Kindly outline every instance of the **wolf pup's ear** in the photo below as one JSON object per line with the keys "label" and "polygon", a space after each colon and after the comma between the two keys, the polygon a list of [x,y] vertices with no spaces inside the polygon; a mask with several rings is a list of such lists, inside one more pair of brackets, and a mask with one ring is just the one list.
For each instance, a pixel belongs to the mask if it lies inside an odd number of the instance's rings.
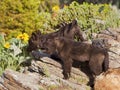
{"label": "wolf pup's ear", "polygon": [[32,39],[35,40],[39,39],[41,36],[42,35],[40,31],[38,30],[34,32],[33,32],[31,36]]}
{"label": "wolf pup's ear", "polygon": [[38,30],[36,31],[37,35],[40,35],[38,36],[42,35],[40,30]]}
{"label": "wolf pup's ear", "polygon": [[77,25],[78,24],[76,19],[72,20],[72,25]]}

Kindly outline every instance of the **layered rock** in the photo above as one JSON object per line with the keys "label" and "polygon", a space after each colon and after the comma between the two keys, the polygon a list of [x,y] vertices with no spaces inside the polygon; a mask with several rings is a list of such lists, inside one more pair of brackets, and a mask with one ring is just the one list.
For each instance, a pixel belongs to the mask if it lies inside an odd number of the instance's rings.
{"label": "layered rock", "polygon": [[90,90],[90,87],[86,85],[88,81],[88,77],[82,72],[76,68],[72,68],[72,75],[70,79],[69,80],[65,80],[63,79],[62,70],[61,64],[47,57],[43,57],[41,61],[37,61],[33,60],[32,59],[31,64],[30,66],[25,68],[23,72],[19,72],[11,70],[6,70],[0,78],[0,90],[41,90],[39,89],[46,90],[64,90],[74,90],[72,89],[81,90],[86,90],[86,89]]}
{"label": "layered rock", "polygon": [[38,79],[38,75],[34,74],[32,74],[32,73],[28,75],[21,73],[11,70],[6,70],[3,74],[0,81],[0,87],[1,85],[0,90],[39,90],[38,86],[39,80]]}
{"label": "layered rock", "polygon": [[115,68],[120,67],[120,28],[116,29],[108,28],[109,29],[105,30],[102,31],[93,38],[102,39],[107,39],[109,44],[112,46],[108,49],[110,50],[109,53],[109,59],[110,63],[109,67],[111,68]]}

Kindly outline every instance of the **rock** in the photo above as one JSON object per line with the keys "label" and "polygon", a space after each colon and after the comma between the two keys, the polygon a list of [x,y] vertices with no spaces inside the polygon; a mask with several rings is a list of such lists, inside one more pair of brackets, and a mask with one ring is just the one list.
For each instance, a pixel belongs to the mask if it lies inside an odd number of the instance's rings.
{"label": "rock", "polygon": [[30,73],[31,74],[25,74],[21,73],[11,70],[6,70],[3,74],[0,80],[0,90],[39,90],[39,84],[38,86],[39,80],[39,75],[38,74],[34,74]]}
{"label": "rock", "polygon": [[118,36],[117,37],[117,41],[120,42],[120,35]]}
{"label": "rock", "polygon": [[71,87],[73,89],[87,90],[84,88],[91,88],[88,86],[84,84],[87,84],[89,80],[87,75],[86,74],[82,72],[77,68],[72,67],[71,78],[68,80],[64,80],[63,77],[62,71],[62,67],[60,63],[48,57],[43,57],[43,59],[42,57],[40,61],[38,61],[32,60],[31,63],[31,65],[28,70],[36,72],[42,74],[44,76],[48,76],[43,78],[41,78],[40,82],[47,86],[48,84],[48,87],[50,83],[49,83],[51,80],[51,84],[55,84],[55,82],[58,86],[60,85],[61,87],[61,84],[57,82],[61,82],[63,85]]}
{"label": "rock", "polygon": [[108,40],[108,44],[112,46],[109,48],[109,60],[110,62],[109,67],[111,68],[115,68],[120,67],[120,28],[117,29],[109,28],[106,30],[104,30],[100,32],[100,33],[96,35],[95,39],[107,39]]}
{"label": "rock", "polygon": [[69,80],[65,80],[63,79],[62,68],[60,63],[53,60],[47,57],[45,57],[41,59],[43,60],[35,61],[37,60],[33,60],[32,59],[30,67],[29,65],[27,69],[25,66],[25,71],[21,72],[19,72],[11,70],[5,70],[5,71],[0,78],[0,90],[41,90],[39,89],[46,90],[87,90],[85,89],[90,90],[91,88],[91,87],[86,85],[88,81],[89,81],[87,76],[77,68],[72,68],[72,74],[70,79]]}
{"label": "rock", "polygon": [[94,88],[96,90],[120,90],[120,68],[115,68],[117,69],[109,69],[107,72],[103,73],[96,78]]}

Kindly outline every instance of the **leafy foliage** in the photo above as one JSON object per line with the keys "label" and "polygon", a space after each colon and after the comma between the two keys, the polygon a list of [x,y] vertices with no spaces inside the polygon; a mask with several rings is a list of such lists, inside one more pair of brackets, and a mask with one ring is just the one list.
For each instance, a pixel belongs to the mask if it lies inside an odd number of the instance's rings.
{"label": "leafy foliage", "polygon": [[39,11],[40,12],[52,12],[52,7],[56,5],[59,5],[59,0],[40,0]]}
{"label": "leafy foliage", "polygon": [[48,30],[50,29],[51,30],[49,27],[50,27],[50,24],[48,25],[49,22],[48,22],[51,17],[50,13],[47,13],[52,11],[52,6],[54,6],[54,5],[59,3],[57,2],[55,2],[47,0],[18,0],[17,1],[11,0],[1,0],[0,5],[0,18],[1,16],[0,22],[1,26],[0,24],[0,31],[2,31],[6,33],[7,34],[11,34],[7,37],[10,38],[13,36],[17,36],[15,35],[18,34],[21,32],[25,32],[29,34],[30,34],[34,31],[39,29],[43,31],[43,29]]}
{"label": "leafy foliage", "polygon": [[4,1],[2,0],[0,4],[0,15],[1,19],[0,21],[1,25],[0,27],[0,31],[4,32],[8,34],[8,38],[10,38],[22,32],[25,32],[29,34],[30,35],[32,31],[39,30],[43,32],[41,33],[48,33],[52,31],[53,31],[53,27],[60,23],[65,22],[69,22],[74,19],[77,19],[79,24],[83,31],[85,31],[89,39],[90,37],[91,39],[91,34],[94,32],[99,32],[99,31],[109,27],[116,27],[120,26],[120,16],[117,9],[113,9],[111,5],[105,4],[89,4],[87,3],[79,4],[76,2],[75,1],[70,4],[70,6],[66,6],[62,9],[59,9],[58,7],[58,3],[54,3],[53,1],[41,0],[31,0],[27,1],[21,0],[14,1],[12,0],[8,0]]}
{"label": "leafy foliage", "polygon": [[78,4],[77,2],[73,2],[69,5],[71,6],[68,6],[60,10],[57,14],[53,19],[54,21],[54,25],[56,25],[60,23],[66,21],[64,22],[69,22],[74,19],[77,19],[79,24],[83,31],[85,31],[89,39],[90,37],[91,39],[91,34],[94,32],[99,32],[99,31],[109,27],[119,27],[120,25],[120,14],[117,9],[113,9],[111,5],[105,4],[87,4],[89,3]]}
{"label": "leafy foliage", "polygon": [[[14,31],[15,33],[20,32],[25,32],[30,33],[37,28],[34,26],[36,25],[37,21],[36,23],[36,19],[38,16],[38,9],[40,2],[39,0],[28,0],[30,1],[22,0],[16,0],[18,1],[10,0],[1,0],[0,7],[1,5],[0,10],[0,17],[1,17],[0,21],[1,25],[0,26],[0,30],[5,32],[8,33],[9,33],[9,32],[14,34],[15,36]],[[12,29],[12,33],[11,31]]]}
{"label": "leafy foliage", "polygon": [[13,38],[8,41],[5,41],[4,36],[3,34],[0,34],[0,41],[1,39],[0,44],[0,75],[5,69],[9,68],[10,70],[10,68],[14,70],[19,70],[20,68],[20,64],[25,60],[28,58],[25,49],[27,45],[27,43],[23,42],[21,39]]}

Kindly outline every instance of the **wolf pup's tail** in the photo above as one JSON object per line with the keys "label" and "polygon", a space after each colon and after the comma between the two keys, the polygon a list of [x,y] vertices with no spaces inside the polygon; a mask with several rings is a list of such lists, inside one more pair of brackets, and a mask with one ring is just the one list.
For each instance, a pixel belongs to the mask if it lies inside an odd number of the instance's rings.
{"label": "wolf pup's tail", "polygon": [[104,72],[108,70],[109,68],[109,55],[106,49],[105,54],[105,56],[103,64],[103,70]]}

